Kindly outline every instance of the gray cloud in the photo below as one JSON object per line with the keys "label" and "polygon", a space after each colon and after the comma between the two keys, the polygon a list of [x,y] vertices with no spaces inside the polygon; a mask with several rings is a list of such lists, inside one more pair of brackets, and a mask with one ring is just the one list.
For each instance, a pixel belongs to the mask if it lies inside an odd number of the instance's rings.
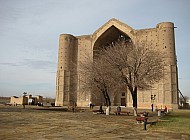
{"label": "gray cloud", "polygon": [[4,63],[0,63],[0,65],[5,66],[13,66],[14,67],[23,66],[23,64],[16,63],[12,63],[6,62]]}
{"label": "gray cloud", "polygon": [[15,63],[6,62],[0,63],[0,65],[5,66],[18,67],[20,67],[24,66],[29,67],[33,69],[37,69],[50,70],[56,70],[57,66],[57,63],[52,61],[45,60],[29,59],[24,59],[23,62],[19,62]]}
{"label": "gray cloud", "polygon": [[24,59],[23,64],[30,67],[34,69],[56,69],[57,65],[58,64],[52,61],[44,60],[27,59]]}

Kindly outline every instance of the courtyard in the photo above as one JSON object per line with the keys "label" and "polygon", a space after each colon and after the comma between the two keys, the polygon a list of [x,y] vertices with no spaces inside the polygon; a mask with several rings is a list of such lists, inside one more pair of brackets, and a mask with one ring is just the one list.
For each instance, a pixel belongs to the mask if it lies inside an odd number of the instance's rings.
{"label": "courtyard", "polygon": [[[92,111],[87,108],[80,111],[74,112],[66,111],[62,108],[58,109],[54,109],[45,107],[36,107],[26,106],[26,109],[22,109],[22,106],[8,106],[0,105],[0,140],[10,140],[14,139],[18,140],[27,139],[31,140],[35,139],[40,140],[79,140],[88,139],[92,140],[99,139],[105,140],[120,139],[138,139],[151,140],[158,139],[165,140],[163,139],[172,140],[176,140],[180,139],[189,140],[190,138],[190,131],[188,131],[188,126],[190,126],[190,121],[187,121],[187,128],[182,131],[175,131],[175,129],[168,129],[168,127],[164,128],[165,124],[159,126],[159,122],[154,124],[154,123],[147,125],[147,130],[144,130],[143,124],[137,124],[136,119],[131,113],[128,117],[126,114],[118,116],[113,113],[108,116],[104,114],[93,114]],[[159,118],[156,113],[152,113],[150,110],[150,116],[147,122],[158,122]],[[190,109],[185,112],[187,118],[190,117]],[[167,123],[167,121],[163,123]]]}

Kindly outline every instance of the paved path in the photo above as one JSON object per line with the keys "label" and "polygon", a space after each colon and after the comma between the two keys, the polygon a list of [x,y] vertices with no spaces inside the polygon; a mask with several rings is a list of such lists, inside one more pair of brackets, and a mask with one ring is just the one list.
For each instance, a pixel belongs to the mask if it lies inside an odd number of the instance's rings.
{"label": "paved path", "polygon": [[[141,139],[146,140],[153,140],[157,139],[164,140],[176,140],[181,139],[188,140],[190,137],[189,135],[185,135],[175,132],[167,132],[153,131],[148,124],[147,131],[143,130],[143,125],[137,124],[134,116],[120,115],[122,116],[111,115],[107,116],[104,114],[94,114],[90,111],[73,113],[71,112],[54,111],[42,110],[38,110],[28,109],[24,110],[20,108],[13,107],[3,108],[0,107],[0,139],[3,140],[9,139],[8,140],[16,139],[20,140],[24,139],[39,140],[85,140],[87,139],[92,140],[100,139],[101,140],[109,140],[132,139],[137,140]],[[154,119],[158,119],[155,117],[149,118]]]}

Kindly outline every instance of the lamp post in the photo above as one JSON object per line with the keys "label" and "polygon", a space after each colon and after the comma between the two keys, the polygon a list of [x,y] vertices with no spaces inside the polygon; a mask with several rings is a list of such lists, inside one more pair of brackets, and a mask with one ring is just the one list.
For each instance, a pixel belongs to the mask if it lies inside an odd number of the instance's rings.
{"label": "lamp post", "polygon": [[153,94],[151,96],[151,100],[152,106],[151,104],[152,109],[152,113],[154,109],[154,104],[155,96],[157,95]]}

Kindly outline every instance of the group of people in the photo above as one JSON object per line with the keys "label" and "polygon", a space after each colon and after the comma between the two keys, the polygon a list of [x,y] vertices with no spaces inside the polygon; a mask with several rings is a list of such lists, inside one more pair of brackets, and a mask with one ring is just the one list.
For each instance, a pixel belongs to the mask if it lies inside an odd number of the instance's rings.
{"label": "group of people", "polygon": [[100,114],[104,114],[104,111],[101,104],[99,110]]}
{"label": "group of people", "polygon": [[[121,113],[121,107],[119,104],[116,109],[116,115],[120,115]],[[100,114],[104,114],[103,106],[101,104],[98,111]],[[90,104],[90,109],[94,109],[93,108],[95,105],[91,103]],[[168,112],[168,110],[166,106],[165,105],[164,112]],[[153,104],[151,105],[152,109],[152,113],[153,111]],[[157,107],[156,105],[156,109],[157,111]]]}
{"label": "group of people", "polygon": [[[116,112],[118,112],[115,114],[120,115],[121,111],[121,107],[119,106],[118,105],[117,110]],[[104,111],[101,104],[99,110],[100,114],[104,114]]]}
{"label": "group of people", "polygon": [[89,107],[90,105],[90,109],[93,109],[95,105],[91,103],[90,103]]}
{"label": "group of people", "polygon": [[[166,105],[163,110],[164,112],[168,112],[168,109]],[[151,104],[152,112],[154,111],[154,106],[155,105]],[[159,110],[157,106],[155,106],[155,111],[158,111]],[[162,110],[162,105],[161,108],[160,110]]]}
{"label": "group of people", "polygon": [[[103,106],[101,104],[98,111],[100,114],[104,114]],[[121,111],[121,106],[118,105],[117,108],[116,113],[117,111],[117,115],[120,115]],[[90,109],[93,109],[95,105],[94,104],[90,102],[89,105]]]}

